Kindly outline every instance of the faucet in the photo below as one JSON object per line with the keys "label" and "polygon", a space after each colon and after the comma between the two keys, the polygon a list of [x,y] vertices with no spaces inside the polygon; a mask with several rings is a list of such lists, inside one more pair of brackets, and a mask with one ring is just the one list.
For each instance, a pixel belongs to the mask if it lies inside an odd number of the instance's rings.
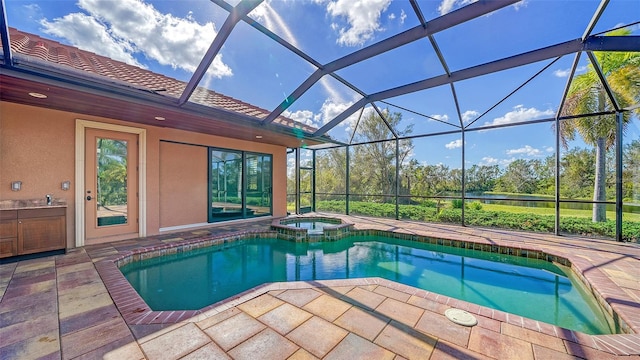
{"label": "faucet", "polygon": [[52,196],[49,194],[47,194],[46,197],[47,205],[52,205]]}

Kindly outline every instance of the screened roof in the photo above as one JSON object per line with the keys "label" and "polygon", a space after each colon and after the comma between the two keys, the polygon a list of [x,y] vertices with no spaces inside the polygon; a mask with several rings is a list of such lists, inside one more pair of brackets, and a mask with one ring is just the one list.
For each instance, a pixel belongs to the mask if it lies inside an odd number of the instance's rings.
{"label": "screened roof", "polygon": [[[599,68],[592,51],[640,51],[640,8],[636,0],[587,1],[509,0],[502,1],[338,0],[153,1],[123,0],[33,1],[3,0],[2,46],[3,99],[31,104],[36,101],[18,93],[38,84],[70,92],[53,107],[71,110],[69,103],[78,91],[98,97],[107,94],[115,101],[130,101],[153,116],[146,120],[103,109],[109,115],[148,124],[157,124],[156,117],[164,118],[164,126],[294,146],[353,142],[360,116],[375,111],[384,122],[387,113],[400,113],[401,121],[391,128],[391,138],[409,135],[402,130],[412,126],[412,135],[443,133],[553,118],[561,114],[562,103],[572,75],[583,73],[590,66]],[[631,33],[627,36],[604,36],[608,31],[623,28]],[[612,110],[631,110],[639,104],[619,105],[612,100]],[[129,99],[115,99],[113,93]],[[92,111],[86,107],[75,111]]]}

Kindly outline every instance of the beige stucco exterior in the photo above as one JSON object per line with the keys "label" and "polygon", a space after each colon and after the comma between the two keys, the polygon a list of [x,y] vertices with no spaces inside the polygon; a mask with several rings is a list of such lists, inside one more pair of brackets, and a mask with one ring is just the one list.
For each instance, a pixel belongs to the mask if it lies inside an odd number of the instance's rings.
{"label": "beige stucco exterior", "polygon": [[[42,199],[47,194],[52,194],[55,199],[64,199],[67,203],[67,247],[75,247],[75,180],[76,164],[75,153],[76,119],[141,128],[146,130],[146,235],[158,234],[161,228],[199,224],[207,221],[207,146],[264,153],[273,155],[273,216],[286,216],[286,148],[282,146],[257,143],[161,127],[140,125],[117,120],[12,103],[0,102],[0,200]],[[11,191],[11,181],[22,181],[22,191]],[[61,182],[71,180],[71,188],[68,192],[61,189]]]}

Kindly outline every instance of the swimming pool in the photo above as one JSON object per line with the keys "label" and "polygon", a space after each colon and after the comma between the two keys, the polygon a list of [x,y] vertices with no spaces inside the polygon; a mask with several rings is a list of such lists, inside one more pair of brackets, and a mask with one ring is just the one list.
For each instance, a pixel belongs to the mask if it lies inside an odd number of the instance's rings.
{"label": "swimming pool", "polygon": [[591,334],[614,333],[603,312],[581,287],[579,281],[573,281],[570,269],[541,260],[450,247],[377,236],[350,236],[335,242],[297,243],[274,239],[242,240],[181,253],[132,262],[119,269],[153,310],[199,309],[266,282],[379,277],[492,308]]}

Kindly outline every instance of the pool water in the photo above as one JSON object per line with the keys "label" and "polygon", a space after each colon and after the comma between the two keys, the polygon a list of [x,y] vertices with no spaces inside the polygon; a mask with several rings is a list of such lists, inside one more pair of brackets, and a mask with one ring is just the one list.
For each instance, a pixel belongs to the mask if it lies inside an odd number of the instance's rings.
{"label": "pool water", "polygon": [[202,308],[261,284],[271,282],[380,277],[436,293],[590,334],[610,334],[616,332],[609,325],[603,312],[573,277],[571,270],[545,261],[374,236],[353,236],[334,242],[296,243],[274,239],[244,240],[178,254],[164,256],[131,263],[121,268],[123,274],[153,310],[193,310]]}

